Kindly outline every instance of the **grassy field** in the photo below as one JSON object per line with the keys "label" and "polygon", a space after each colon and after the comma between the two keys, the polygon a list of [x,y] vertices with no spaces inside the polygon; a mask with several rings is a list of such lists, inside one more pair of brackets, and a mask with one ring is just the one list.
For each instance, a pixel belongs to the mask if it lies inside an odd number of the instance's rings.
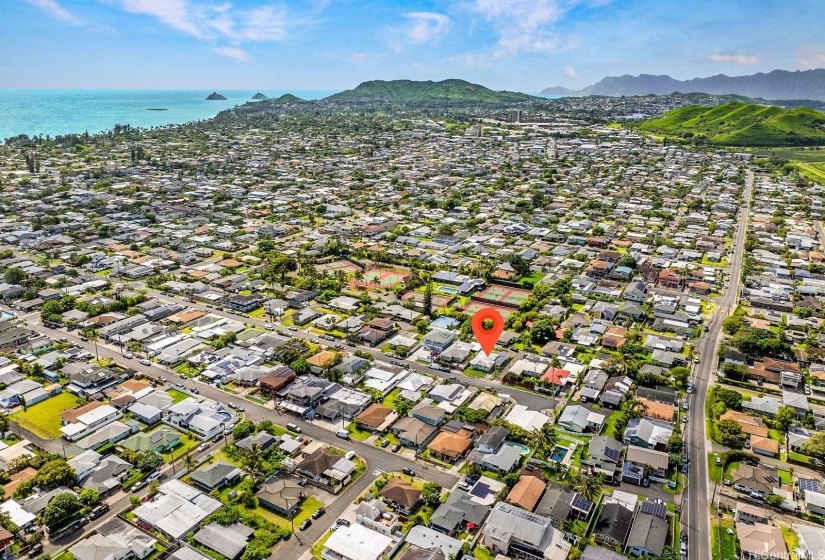
{"label": "grassy field", "polygon": [[620,411],[613,411],[608,417],[605,421],[603,430],[602,435],[613,437],[615,430],[615,426],[618,421],[622,416]]}
{"label": "grassy field", "polygon": [[67,392],[63,392],[56,396],[29,407],[25,411],[21,409],[11,415],[17,420],[21,426],[46,439],[53,439],[61,437],[61,413],[77,406],[78,397]]}

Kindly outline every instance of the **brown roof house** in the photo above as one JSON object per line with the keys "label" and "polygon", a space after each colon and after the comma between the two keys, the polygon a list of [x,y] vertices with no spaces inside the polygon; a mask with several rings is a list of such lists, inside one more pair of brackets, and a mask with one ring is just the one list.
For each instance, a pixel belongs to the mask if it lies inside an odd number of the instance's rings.
{"label": "brown roof house", "polygon": [[788,560],[789,556],[781,529],[778,527],[760,523],[751,524],[741,523],[736,523],[736,530],[743,560],[759,560],[767,558],[774,560]]}
{"label": "brown roof house", "polygon": [[421,490],[417,488],[410,483],[398,478],[392,478],[386,485],[379,494],[390,507],[403,515],[411,515],[418,506],[421,500]]}
{"label": "brown roof house", "polygon": [[539,478],[532,476],[522,475],[507,496],[506,501],[512,504],[532,512],[535,508],[542,496],[546,487],[546,483]]}
{"label": "brown roof house", "polygon": [[266,394],[273,394],[280,391],[294,380],[297,376],[296,372],[287,366],[279,365],[274,368],[271,372],[263,376],[259,380],[261,393]]}
{"label": "brown roof house", "polygon": [[357,425],[363,429],[376,432],[383,433],[398,419],[398,414],[392,408],[375,403],[368,407],[360,414],[356,418]]}
{"label": "brown roof house", "polygon": [[432,455],[441,460],[453,463],[459,459],[472,445],[472,433],[467,430],[462,429],[454,432],[443,430],[439,432],[427,448]]}

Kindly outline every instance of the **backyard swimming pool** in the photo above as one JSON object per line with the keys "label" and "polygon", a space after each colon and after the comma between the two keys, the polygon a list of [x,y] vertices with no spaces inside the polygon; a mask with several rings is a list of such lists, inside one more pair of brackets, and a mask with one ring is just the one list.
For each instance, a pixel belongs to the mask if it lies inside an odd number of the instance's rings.
{"label": "backyard swimming pool", "polygon": [[554,451],[551,457],[551,460],[557,462],[562,462],[566,455],[569,449],[563,447],[557,446]]}
{"label": "backyard swimming pool", "polygon": [[456,288],[445,286],[439,286],[435,289],[440,292],[453,295],[457,293],[458,290]]}
{"label": "backyard swimming pool", "polygon": [[513,442],[508,442],[507,445],[519,449],[520,453],[520,455],[524,456],[529,455],[530,451],[530,449],[525,445]]}

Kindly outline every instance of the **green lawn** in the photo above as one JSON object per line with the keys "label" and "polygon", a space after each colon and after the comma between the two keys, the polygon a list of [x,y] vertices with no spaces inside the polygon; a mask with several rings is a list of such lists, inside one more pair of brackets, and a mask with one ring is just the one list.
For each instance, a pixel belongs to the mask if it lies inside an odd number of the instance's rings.
{"label": "green lawn", "polygon": [[798,560],[797,556],[793,552],[795,548],[799,548],[799,540],[797,535],[791,528],[784,525],[780,526],[786,544],[789,551],[791,560]]}
{"label": "green lawn", "polygon": [[479,378],[486,377],[490,373],[468,367],[463,370],[464,374],[475,378]]}
{"label": "green lawn", "polygon": [[334,531],[330,530],[325,533],[325,535],[314,544],[311,549],[312,553],[314,557],[320,560],[321,556],[325,543]]}
{"label": "green lawn", "polygon": [[473,551],[473,556],[478,560],[494,560],[495,555],[485,548],[481,546],[476,546]]}
{"label": "green lawn", "polygon": [[[305,519],[309,518],[314,511],[323,506],[323,503],[316,499],[311,497],[306,497],[302,503],[298,511],[292,521],[296,529]],[[290,520],[280,515],[266,509],[262,507],[258,507],[254,512],[269,521],[287,530],[291,531],[291,525]]]}
{"label": "green lawn", "polygon": [[621,417],[621,412],[617,410],[612,412],[609,417],[605,420],[602,435],[613,437],[615,430],[615,426],[618,421]]}
{"label": "green lawn", "polygon": [[710,480],[720,484],[722,483],[722,467],[715,464],[715,460],[718,455],[712,453],[708,455],[708,471]]}
{"label": "green lawn", "polygon": [[806,463],[810,463],[810,457],[794,452],[790,452],[788,456],[789,459],[792,459],[799,462]]}
{"label": "green lawn", "polygon": [[778,474],[780,482],[787,485],[792,486],[793,482],[792,481],[792,477],[789,471],[783,470],[778,470]]}
{"label": "green lawn", "polygon": [[733,534],[729,534],[726,529],[733,529],[734,525],[733,519],[728,518],[720,520],[719,534],[721,541],[721,545],[722,559],[731,559],[736,558],[736,540],[735,529]]}
{"label": "green lawn", "polygon": [[395,404],[397,399],[400,392],[400,388],[395,388],[384,398],[382,402],[383,406],[386,406],[390,408],[395,409]]}
{"label": "green lawn", "polygon": [[[176,458],[180,457],[186,451],[198,445],[200,441],[186,434],[181,434],[180,440],[180,444],[174,448],[161,454],[166,462],[169,462],[173,457]],[[169,427],[162,425],[156,429],[169,429]]]}
{"label": "green lawn", "polygon": [[365,430],[359,429],[354,422],[346,426],[346,430],[350,433],[351,438],[358,441],[362,441],[368,438],[372,435],[372,432]]}
{"label": "green lawn", "polygon": [[173,405],[191,396],[175,389],[171,388],[166,391],[173,399]]}
{"label": "green lawn", "polygon": [[63,392],[53,397],[29,407],[24,412],[22,408],[12,414],[13,418],[24,428],[31,431],[41,437],[48,439],[61,438],[61,413],[74,408],[78,406],[78,397],[67,392]]}
{"label": "green lawn", "polygon": [[376,439],[375,442],[376,446],[379,446],[381,441],[385,440],[389,440],[390,442],[389,446],[400,443],[400,441],[397,436],[391,433],[386,434],[386,435]]}

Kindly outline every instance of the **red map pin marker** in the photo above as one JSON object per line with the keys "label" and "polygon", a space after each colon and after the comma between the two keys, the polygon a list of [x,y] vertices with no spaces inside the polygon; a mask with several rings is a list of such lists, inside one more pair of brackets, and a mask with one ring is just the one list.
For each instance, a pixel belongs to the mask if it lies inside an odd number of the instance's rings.
{"label": "red map pin marker", "polygon": [[[489,356],[497,343],[504,328],[504,320],[501,315],[497,310],[490,308],[484,308],[475,313],[472,319],[472,328],[475,335],[486,355]],[[492,329],[486,330],[483,325],[484,321],[490,319],[493,324]]]}

